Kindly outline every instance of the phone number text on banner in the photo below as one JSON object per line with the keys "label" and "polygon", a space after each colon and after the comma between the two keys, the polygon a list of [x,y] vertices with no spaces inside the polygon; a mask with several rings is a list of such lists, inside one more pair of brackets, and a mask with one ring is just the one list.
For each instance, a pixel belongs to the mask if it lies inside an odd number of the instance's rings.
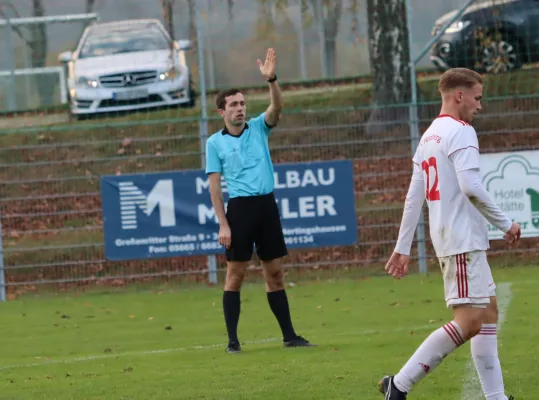
{"label": "phone number text on banner", "polygon": [[[201,170],[116,176],[102,176],[101,189],[105,244],[105,257],[110,260],[121,260],[216,254],[224,252],[224,247],[218,244],[219,225],[210,198],[208,176]],[[275,193],[286,243],[289,248],[307,248],[354,244],[357,240],[357,228],[353,182],[353,170],[351,161],[341,161],[287,164],[275,164]],[[223,181],[225,208],[228,197]]]}

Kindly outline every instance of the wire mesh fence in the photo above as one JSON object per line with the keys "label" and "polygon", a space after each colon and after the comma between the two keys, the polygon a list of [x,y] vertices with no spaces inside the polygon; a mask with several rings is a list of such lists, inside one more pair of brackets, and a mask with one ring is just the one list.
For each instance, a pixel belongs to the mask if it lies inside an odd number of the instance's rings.
{"label": "wire mesh fence", "polygon": [[[411,169],[409,90],[394,98],[395,85],[405,74],[396,62],[372,66],[373,53],[381,59],[398,60],[372,44],[376,28],[359,33],[347,33],[354,23],[353,2],[290,1],[279,9],[267,2],[234,2],[231,20],[228,2],[211,2],[202,20],[212,38],[205,37],[207,81],[208,87],[243,86],[251,117],[266,109],[269,98],[266,89],[244,87],[258,82],[256,61],[271,44],[278,50],[280,80],[322,78],[328,72],[326,84],[284,84],[286,112],[269,140],[274,163],[346,159],[353,160],[358,240],[355,246],[292,251],[285,263],[291,278],[379,274],[395,243]],[[67,110],[12,114],[0,123],[0,210],[7,291],[12,296],[25,292],[133,285],[158,282],[208,282],[206,256],[115,262],[105,260],[99,176],[201,168],[200,105],[198,101],[189,108],[156,109],[141,108],[128,113],[108,112],[88,121],[70,118]],[[468,66],[485,73],[485,108],[474,124],[479,134],[481,150],[487,153],[533,150],[539,149],[539,78],[534,64],[539,40],[539,7],[537,1],[476,1],[459,15],[455,13],[434,22],[442,13],[471,2],[412,2],[414,41],[411,45],[412,57],[447,24],[447,28],[423,58],[423,62],[441,69],[454,66]],[[419,129],[422,133],[439,111],[438,72],[431,70],[417,73]],[[497,241],[492,241],[492,263],[498,265],[535,263],[539,243],[536,238],[525,238],[518,248],[510,248]],[[334,61],[328,61],[328,45],[322,48],[316,38],[327,28],[331,5],[342,7]],[[73,75],[87,94],[93,90],[110,93],[110,99],[92,100],[118,106],[116,92],[144,87],[102,88],[101,75]],[[182,24],[175,21],[175,39],[193,38],[188,2],[175,1],[174,7]],[[208,134],[220,130],[222,122],[214,111],[213,92],[209,90]],[[358,2],[357,19],[367,18],[380,1]],[[192,73],[196,88],[196,57],[187,50],[178,54]],[[391,20],[389,14],[368,21],[387,35]],[[161,18],[160,10],[144,13],[142,4],[138,13],[129,17]],[[79,87],[71,87],[70,100],[84,106],[88,98],[76,98]],[[404,16],[405,1],[394,0],[395,16]],[[299,17],[306,25],[302,34],[306,49],[299,50]],[[438,268],[428,239],[428,269]],[[155,79],[168,83],[168,69],[156,70]],[[147,67],[131,59],[128,73]],[[335,78],[372,71],[372,75],[339,80]],[[250,276],[256,279],[261,275],[254,258]],[[317,4],[324,10],[317,29],[315,11]],[[254,35],[261,25],[274,34]],[[250,32],[244,40],[237,39],[240,28]],[[97,3],[94,10],[103,14],[105,3]],[[363,67],[348,62],[349,58],[368,64]],[[284,34],[296,35],[296,40],[284,41]],[[222,278],[224,258],[217,258]],[[126,71],[106,72],[124,77]],[[417,258],[417,242],[412,253]],[[134,99],[123,100],[132,106]]]}
{"label": "wire mesh fence", "polygon": [[[200,162],[199,142],[197,120],[161,124],[89,128],[82,130],[51,130],[38,133],[7,135],[2,138],[2,157],[0,194],[6,279],[9,291],[41,290],[50,283],[54,289],[151,281],[157,278],[207,282],[206,256],[122,262],[109,262],[104,259],[101,205],[98,175],[110,175],[144,171],[149,172],[199,168]],[[354,164],[355,192],[359,240],[356,246],[292,251],[286,265],[298,273],[319,275],[325,269],[332,277],[344,272],[366,274],[379,273],[396,240],[403,202],[410,176],[410,145],[408,121],[394,122],[383,133],[373,137],[365,129],[369,108],[352,108],[348,109],[290,113],[285,116],[271,138],[272,154],[276,163],[340,159],[352,159]],[[532,97],[524,100],[502,99],[489,101],[485,112],[476,123],[483,153],[538,149],[539,132],[536,128],[538,98]],[[493,241],[493,264],[509,265],[535,262],[538,240],[527,239],[515,250]],[[439,104],[421,106],[422,129],[437,115]],[[435,259],[428,241],[429,268],[436,268]],[[220,120],[211,120],[210,131],[220,130]],[[224,260],[218,256],[219,268],[224,267]]]}

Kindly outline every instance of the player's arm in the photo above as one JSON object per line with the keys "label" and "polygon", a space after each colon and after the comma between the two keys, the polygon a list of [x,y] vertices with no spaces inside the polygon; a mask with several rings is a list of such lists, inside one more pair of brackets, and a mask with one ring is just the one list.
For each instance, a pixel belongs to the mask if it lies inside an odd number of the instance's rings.
{"label": "player's arm", "polygon": [[512,222],[494,201],[483,185],[479,167],[480,157],[479,150],[474,147],[467,147],[453,153],[450,158],[454,164],[460,189],[470,200],[475,207],[485,218],[489,223],[505,233],[509,232],[513,226]]}
{"label": "player's arm", "polygon": [[226,218],[223,195],[222,196],[221,177],[221,173],[216,172],[209,175],[210,193],[212,205],[214,207],[217,219],[220,225],[223,226],[223,225],[228,226],[228,222]]}
{"label": "player's arm", "polygon": [[411,247],[425,198],[423,175],[422,171],[418,165],[414,164],[413,173],[405,201],[402,219],[397,242],[395,249],[396,253],[409,256],[411,251]]}
{"label": "player's arm", "polygon": [[280,118],[281,112],[284,106],[284,101],[281,89],[277,81],[275,81],[268,84],[270,93],[270,104],[266,111],[265,116],[265,121],[270,128],[276,126]]}
{"label": "player's arm", "polygon": [[263,64],[261,60],[257,60],[261,73],[268,82],[270,94],[270,104],[265,113],[265,122],[270,128],[276,126],[279,120],[284,105],[284,101],[281,89],[276,78],[276,57],[274,49],[270,48],[267,52],[266,58]]}
{"label": "player's arm", "polygon": [[414,163],[414,168],[412,177],[406,197],[402,219],[397,242],[394,252],[387,263],[385,269],[388,274],[396,278],[405,277],[408,273],[409,258],[414,235],[425,198],[423,176],[422,172],[418,165]]}
{"label": "player's arm", "polygon": [[206,173],[209,174],[209,181],[211,202],[216,214],[220,226],[219,235],[219,243],[229,248],[231,241],[231,231],[226,216],[221,184],[222,168],[221,162],[217,150],[212,142],[208,140],[206,144]]}

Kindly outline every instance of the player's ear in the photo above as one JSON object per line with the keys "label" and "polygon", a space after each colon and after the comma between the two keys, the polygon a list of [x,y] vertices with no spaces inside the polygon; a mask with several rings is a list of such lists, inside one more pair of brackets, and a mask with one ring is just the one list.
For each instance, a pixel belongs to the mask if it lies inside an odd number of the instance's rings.
{"label": "player's ear", "polygon": [[456,90],[458,91],[455,92],[455,96],[457,103],[461,103],[463,98],[463,93],[464,92]]}

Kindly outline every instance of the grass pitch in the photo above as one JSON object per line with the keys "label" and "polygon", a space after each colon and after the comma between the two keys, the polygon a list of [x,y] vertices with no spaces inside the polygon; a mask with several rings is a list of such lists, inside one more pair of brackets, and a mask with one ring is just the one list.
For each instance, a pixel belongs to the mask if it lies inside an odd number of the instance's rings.
{"label": "grass pitch", "polygon": [[[231,355],[224,353],[226,338],[221,306],[222,288],[208,288],[62,296],[29,297],[1,304],[1,341],[0,392],[3,400],[172,399],[382,399],[376,388],[377,380],[386,373],[395,373],[429,333],[451,318],[450,311],[445,308],[441,276],[435,273],[426,277],[417,275],[398,281],[388,277],[356,280],[342,279],[312,282],[299,282],[287,289],[296,331],[320,346],[315,348],[283,349],[277,323],[267,304],[263,285],[247,284],[242,292],[242,311],[239,330],[240,340],[244,341],[243,354]],[[494,270],[498,286],[503,285],[508,306],[503,310],[505,318],[499,337],[501,357],[507,391],[519,400],[536,398],[535,382],[538,375],[539,348],[534,345],[539,323],[536,286],[539,281],[539,268],[528,267]],[[470,368],[470,349],[468,343],[446,359],[444,363],[417,386],[409,397],[413,399],[458,400],[472,398],[479,387]]]}

